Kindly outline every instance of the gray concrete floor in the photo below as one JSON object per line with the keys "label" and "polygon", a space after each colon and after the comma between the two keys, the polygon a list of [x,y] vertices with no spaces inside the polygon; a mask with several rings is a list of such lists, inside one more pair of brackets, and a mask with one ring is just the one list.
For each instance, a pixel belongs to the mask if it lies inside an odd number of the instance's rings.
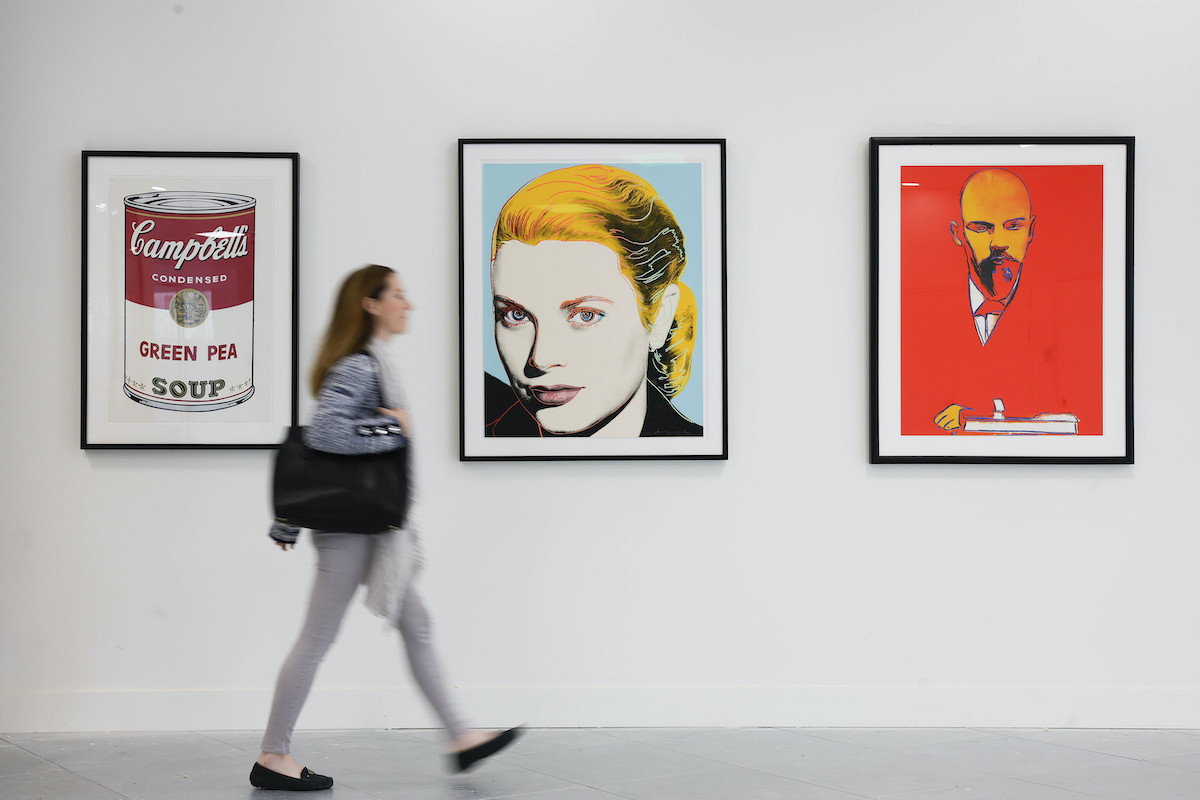
{"label": "gray concrete floor", "polygon": [[[369,798],[478,800],[517,797],[538,800],[853,800],[857,798],[1009,800],[1163,800],[1200,798],[1200,731],[1144,730],[742,728],[738,729],[531,729],[510,749],[461,776],[447,772],[439,730],[306,731],[295,735],[293,755],[316,772],[334,776],[336,787],[313,797],[358,800]],[[215,800],[280,796],[250,787],[247,776],[258,749],[260,732],[0,734],[0,797],[4,800]]]}

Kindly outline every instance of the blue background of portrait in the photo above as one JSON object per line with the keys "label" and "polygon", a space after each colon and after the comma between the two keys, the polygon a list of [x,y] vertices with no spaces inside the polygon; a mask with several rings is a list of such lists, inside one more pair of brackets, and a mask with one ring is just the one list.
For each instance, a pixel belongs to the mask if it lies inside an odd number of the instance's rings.
{"label": "blue background of portrait", "polygon": [[[703,323],[702,172],[699,163],[659,164],[612,163],[608,165],[634,173],[650,183],[675,216],[684,234],[687,264],[681,280],[693,291],[699,309],[695,348],[688,384],[671,401],[680,412],[696,423],[703,425]],[[482,218],[485,230],[481,230],[480,263],[483,274],[484,298],[483,350],[485,372],[507,382],[507,377],[495,346],[493,312],[490,288],[490,255],[491,237],[496,218],[503,204],[522,186],[542,174],[581,162],[561,163],[487,163],[482,165]]]}

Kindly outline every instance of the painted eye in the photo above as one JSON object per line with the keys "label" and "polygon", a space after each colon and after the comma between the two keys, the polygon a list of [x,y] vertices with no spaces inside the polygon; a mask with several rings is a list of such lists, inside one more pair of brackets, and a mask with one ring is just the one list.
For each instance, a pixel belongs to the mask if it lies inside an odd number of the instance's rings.
{"label": "painted eye", "polygon": [[517,308],[510,307],[497,310],[497,317],[500,322],[507,327],[514,327],[522,324],[528,321],[530,317],[527,311]]}
{"label": "painted eye", "polygon": [[985,233],[990,230],[991,226],[985,223],[979,222],[973,222],[966,225],[966,228],[974,232]]}
{"label": "painted eye", "polygon": [[592,308],[576,308],[569,313],[566,320],[575,327],[588,327],[593,326],[604,318],[604,313]]}

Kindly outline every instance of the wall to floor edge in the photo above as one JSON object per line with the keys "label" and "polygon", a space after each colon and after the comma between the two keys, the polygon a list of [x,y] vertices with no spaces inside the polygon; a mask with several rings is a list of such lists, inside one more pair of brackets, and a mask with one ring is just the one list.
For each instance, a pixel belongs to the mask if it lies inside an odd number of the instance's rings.
{"label": "wall to floor edge", "polygon": [[[490,687],[457,686],[452,693],[459,705],[471,709],[471,723],[491,728],[521,723],[536,727],[844,727],[1103,728],[1192,728],[1200,705],[1200,692],[1190,688],[1073,687],[907,687],[691,686],[665,685],[605,687],[583,686]],[[3,695],[0,700],[22,712],[5,716],[6,731],[90,731],[114,729],[113,720],[137,718],[137,725],[118,729],[155,730],[254,730],[261,726],[272,696],[269,689],[242,690],[106,691],[39,693],[32,698]],[[307,729],[386,728],[433,728],[441,725],[421,702],[414,686],[402,685],[391,687],[315,687],[303,712],[299,727]],[[633,724],[630,708],[639,709]]]}

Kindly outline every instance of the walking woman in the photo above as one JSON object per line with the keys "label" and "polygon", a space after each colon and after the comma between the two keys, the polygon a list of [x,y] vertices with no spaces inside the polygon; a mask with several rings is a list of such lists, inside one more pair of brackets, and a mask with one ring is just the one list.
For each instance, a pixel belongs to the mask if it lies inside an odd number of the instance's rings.
{"label": "walking woman", "polygon": [[[414,583],[422,563],[421,546],[410,510],[407,528],[372,534],[313,531],[312,538],[319,557],[305,624],[279,675],[261,752],[250,775],[250,783],[263,789],[310,790],[331,788],[333,780],[304,768],[290,756],[291,736],[319,665],[334,640],[346,610],[361,583],[367,585],[367,603],[371,610],[389,620],[400,631],[413,677],[448,732],[451,768],[460,772],[511,743],[519,731],[485,732],[470,730],[450,697],[430,636],[430,616]],[[306,444],[314,449],[343,454],[383,453],[408,444],[410,420],[396,366],[384,346],[393,335],[404,334],[411,305],[399,276],[389,267],[369,265],[350,274],[341,285],[332,318],[311,373],[311,387],[318,400],[315,414],[306,431]],[[277,522],[271,528],[270,536],[282,550],[293,549],[299,530]]]}

